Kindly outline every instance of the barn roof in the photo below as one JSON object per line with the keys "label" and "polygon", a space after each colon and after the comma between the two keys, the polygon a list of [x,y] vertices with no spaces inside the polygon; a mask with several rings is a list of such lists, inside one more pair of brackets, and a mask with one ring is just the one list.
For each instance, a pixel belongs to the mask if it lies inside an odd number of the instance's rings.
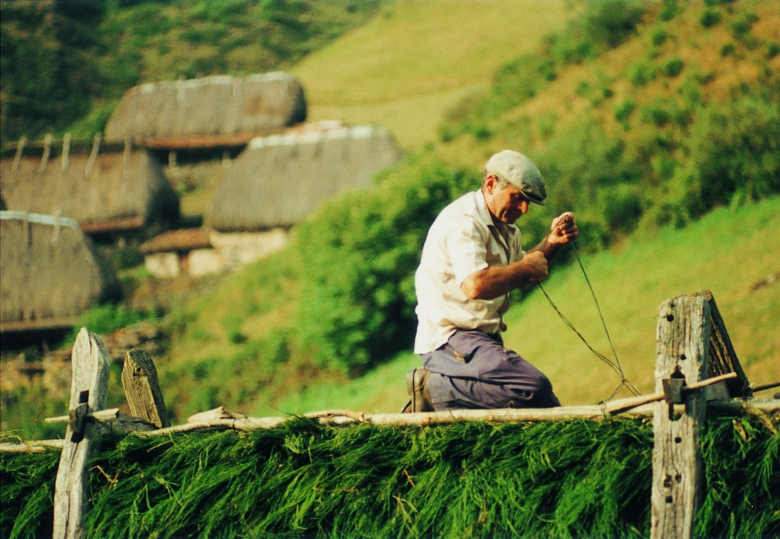
{"label": "barn roof", "polygon": [[0,299],[0,332],[70,326],[80,314],[96,303],[119,297],[120,290],[116,276],[108,263],[98,254],[91,241],[80,229],[76,220],[57,216],[0,211]]}
{"label": "barn roof", "polygon": [[302,86],[293,76],[285,73],[256,74],[241,78],[229,76],[213,76],[190,80],[171,81],[145,84],[130,89],[123,97],[119,105],[108,121],[105,130],[106,138],[123,140],[128,137],[135,138],[169,138],[199,135],[226,135],[238,133],[257,133],[280,128],[304,121],[306,117],[306,104]]}
{"label": "barn roof", "polygon": [[336,123],[292,130],[284,134],[255,138],[233,162],[227,177],[220,186],[212,199],[205,216],[205,222],[218,231],[247,231],[289,226],[297,223],[326,200],[345,190],[372,187],[372,178],[377,172],[394,164],[400,159],[401,153],[388,131],[378,126],[366,125],[348,127]]}

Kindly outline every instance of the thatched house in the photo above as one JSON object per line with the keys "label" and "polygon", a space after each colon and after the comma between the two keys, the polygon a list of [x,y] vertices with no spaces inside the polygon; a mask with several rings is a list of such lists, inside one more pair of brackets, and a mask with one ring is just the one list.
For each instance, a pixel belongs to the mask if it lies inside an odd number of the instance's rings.
{"label": "thatched house", "polygon": [[119,297],[120,291],[116,276],[110,266],[98,254],[75,220],[56,216],[8,211],[0,211],[0,218],[0,317],[0,332],[69,327],[75,323],[78,316],[94,304]]}
{"label": "thatched house", "polygon": [[205,215],[205,223],[219,231],[250,231],[292,226],[314,210],[324,201],[347,189],[371,188],[372,178],[377,172],[394,164],[401,158],[401,153],[387,130],[380,127],[368,125],[345,127],[337,124],[332,126],[320,124],[284,134],[255,138],[233,162],[228,176],[218,188]]}
{"label": "thatched house", "polygon": [[187,274],[193,277],[235,269],[284,247],[288,242],[286,232],[280,229],[254,233],[222,233],[204,228],[167,231],[142,244],[141,249],[145,256],[145,265],[148,271],[156,277],[165,278]]}
{"label": "thatched house", "polygon": [[153,139],[213,135],[230,135],[238,133],[262,133],[292,125],[304,121],[306,117],[306,105],[302,87],[293,76],[283,73],[267,73],[238,78],[230,76],[213,76],[196,79],[143,84],[128,90],[106,125],[105,134],[107,139]]}
{"label": "thatched house", "polygon": [[42,144],[26,146],[22,140],[14,158],[2,159],[0,170],[2,181],[0,189],[8,210],[46,214],[60,213],[78,221],[84,231],[91,233],[126,231],[144,231],[148,233],[165,229],[177,222],[179,215],[179,198],[166,178],[157,159],[146,149],[134,149],[130,143],[104,143],[99,136],[93,141],[72,144],[68,136],[62,142],[54,143],[49,136]]}

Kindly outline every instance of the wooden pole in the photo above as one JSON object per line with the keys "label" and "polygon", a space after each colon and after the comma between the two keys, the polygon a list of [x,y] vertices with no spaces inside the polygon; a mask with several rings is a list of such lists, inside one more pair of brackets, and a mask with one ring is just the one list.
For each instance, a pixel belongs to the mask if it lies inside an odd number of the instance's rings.
{"label": "wooden pole", "polygon": [[[651,499],[651,539],[667,538],[686,539],[692,536],[695,516],[700,504],[702,478],[699,433],[706,411],[706,399],[703,391],[691,391],[682,396],[682,404],[660,402],[655,405],[654,418],[653,480]],[[707,377],[711,318],[709,302],[703,296],[681,296],[666,301],[661,305],[657,329],[656,393],[664,390],[664,380],[670,385],[683,380],[689,386]]]}
{"label": "wooden pole", "polygon": [[89,460],[97,449],[97,444],[94,438],[96,423],[85,420],[87,415],[104,409],[110,368],[108,354],[100,338],[82,328],[77,337],[72,351],[72,380],[69,413],[70,420],[66,433],[55,484],[53,539],[77,539],[83,536],[82,519],[87,507],[89,496],[88,474],[86,468]]}
{"label": "wooden pole", "polygon": [[140,349],[131,349],[126,354],[123,366],[122,377],[122,382],[131,414],[153,424],[158,428],[170,427],[170,423],[159,384],[156,368],[152,359],[146,352]]}

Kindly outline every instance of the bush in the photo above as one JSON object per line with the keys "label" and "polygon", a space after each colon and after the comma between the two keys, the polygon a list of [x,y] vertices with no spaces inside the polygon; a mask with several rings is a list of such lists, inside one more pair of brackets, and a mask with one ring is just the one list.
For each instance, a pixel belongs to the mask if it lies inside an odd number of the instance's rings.
{"label": "bush", "polygon": [[74,328],[72,339],[74,339],[81,327],[85,327],[90,331],[97,334],[102,335],[110,334],[118,329],[126,327],[142,321],[155,318],[155,314],[136,311],[122,304],[114,303],[106,303],[106,304],[95,306],[82,314],[80,324]]}
{"label": "bush", "polygon": [[641,86],[647,84],[655,78],[656,74],[656,69],[647,61],[632,64],[629,69],[629,81],[636,86]]}
{"label": "bush", "polygon": [[780,105],[775,97],[744,96],[736,101],[721,105],[714,103],[707,106],[701,113],[701,118],[685,143],[690,156],[687,164],[685,205],[692,217],[698,217],[717,205],[730,203],[735,196],[739,200],[757,200],[780,191]]}
{"label": "bush", "polygon": [[615,108],[615,119],[622,124],[623,124],[624,128],[628,129],[628,120],[630,116],[636,107],[636,102],[629,98],[619,103]]}
{"label": "bush", "polygon": [[646,123],[650,123],[658,127],[668,124],[671,119],[671,114],[662,106],[656,105],[649,105],[643,108],[641,112],[641,118]]}
{"label": "bush", "polygon": [[659,28],[655,30],[654,29],[651,39],[653,45],[658,46],[662,45],[667,39],[668,35],[665,29]]}
{"label": "bush", "polygon": [[733,43],[728,43],[724,45],[723,45],[720,50],[720,55],[724,57],[726,56],[733,55],[735,52],[735,47]]}
{"label": "bush", "polygon": [[447,168],[441,162],[417,156],[407,158],[403,165],[384,175],[372,192],[353,192],[327,203],[311,217],[297,227],[292,245],[300,265],[303,301],[299,313],[299,333],[303,345],[311,350],[318,364],[337,368],[354,375],[401,350],[411,346],[416,325],[414,310],[416,299],[413,280],[423,242],[431,223],[442,208],[459,195],[480,184],[477,174]]}
{"label": "bush", "polygon": [[663,73],[668,77],[675,77],[680,74],[684,67],[684,62],[679,58],[673,58],[666,63],[663,68]]}
{"label": "bush", "polygon": [[719,10],[713,10],[705,9],[700,19],[700,23],[703,28],[709,28],[716,25],[720,23],[722,15]]}

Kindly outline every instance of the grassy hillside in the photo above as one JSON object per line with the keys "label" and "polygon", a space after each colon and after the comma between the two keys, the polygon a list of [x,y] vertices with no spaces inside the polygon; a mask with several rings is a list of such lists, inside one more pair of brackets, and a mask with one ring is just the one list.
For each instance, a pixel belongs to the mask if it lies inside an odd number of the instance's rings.
{"label": "grassy hillside", "polygon": [[352,123],[372,122],[387,126],[402,146],[409,148],[436,140],[438,125],[444,113],[467,96],[488,89],[495,71],[517,55],[534,51],[545,36],[564,27],[567,20],[577,13],[572,3],[562,0],[540,2],[532,0],[431,0],[424,1],[399,0],[382,5],[378,15],[367,24],[346,34],[333,43],[306,58],[291,70],[305,85],[311,120],[339,118]]}
{"label": "grassy hillside", "polygon": [[[655,320],[660,302],[675,295],[711,288],[751,380],[758,384],[778,380],[777,284],[753,285],[779,272],[780,247],[771,231],[778,225],[780,181],[780,60],[778,38],[780,14],[773,4],[751,0],[687,4],[667,2],[519,2],[450,0],[418,2],[400,0],[382,5],[370,23],[347,34],[292,69],[306,84],[313,119],[334,118],[387,124],[409,151],[403,163],[378,177],[375,191],[348,195],[331,202],[294,230],[291,247],[238,273],[212,280],[198,293],[165,300],[166,314],[158,322],[169,338],[167,353],[156,358],[167,400],[177,418],[220,405],[257,416],[331,408],[396,412],[405,401],[404,372],[419,361],[410,353],[414,295],[411,278],[425,231],[438,210],[459,193],[478,186],[479,168],[493,151],[509,146],[525,152],[540,165],[550,188],[550,203],[522,218],[525,243],[538,241],[554,211],[574,209],[583,233],[578,243],[628,378],[646,393],[652,386]],[[619,381],[562,323],[537,290],[511,311],[507,342],[550,375],[561,399],[568,404],[591,403],[607,398]],[[569,254],[545,286],[560,308],[601,352],[609,351],[585,283]],[[162,288],[137,268],[122,273],[128,290],[149,291],[148,301]],[[123,402],[116,378],[112,378],[112,406]],[[44,397],[31,390],[17,405]]]}
{"label": "grassy hillside", "polygon": [[[662,300],[707,289],[711,289],[739,358],[752,384],[759,385],[780,381],[780,238],[772,232],[780,225],[780,198],[776,197],[761,203],[732,209],[721,208],[686,229],[667,228],[646,237],[635,236],[608,252],[580,256],[598,299],[626,377],[644,393],[653,393],[657,315]],[[597,358],[561,320],[538,289],[508,313],[506,343],[550,376],[557,394],[564,404],[594,404],[609,397],[621,381],[611,369]],[[313,410],[347,408],[369,412],[397,412],[405,402],[404,372],[420,363],[414,354],[404,354],[349,385],[320,385],[282,401],[277,409],[291,414]],[[578,265],[555,269],[544,287],[557,306],[596,350],[611,358],[612,354],[592,297]],[[263,415],[274,412],[270,409],[257,409]],[[775,276],[771,284],[763,284],[771,274]],[[617,397],[630,396],[626,389]]]}
{"label": "grassy hillside", "polygon": [[350,29],[366,23],[382,0],[290,0],[267,2],[243,0],[207,0],[94,2],[90,0],[70,0],[66,2],[3,2],[0,35],[2,42],[2,142],[14,141],[23,135],[32,140],[50,131],[58,136],[68,130],[78,137],[90,137],[101,130],[124,92],[136,84],[220,74],[242,75],[286,69]]}

